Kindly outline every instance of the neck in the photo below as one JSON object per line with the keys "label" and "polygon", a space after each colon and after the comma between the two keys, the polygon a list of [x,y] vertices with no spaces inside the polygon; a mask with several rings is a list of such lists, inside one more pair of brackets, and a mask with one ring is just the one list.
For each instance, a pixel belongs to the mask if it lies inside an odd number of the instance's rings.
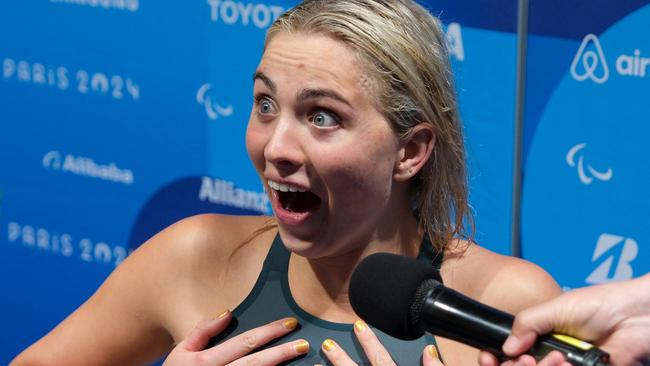
{"label": "neck", "polygon": [[380,252],[385,252],[414,257],[418,254],[423,233],[419,228],[416,219],[409,213],[408,218],[396,231],[391,234],[384,232],[373,233],[368,239],[363,239],[366,245],[353,246],[351,251],[332,256],[317,258],[305,258],[292,253],[290,264],[290,273],[299,274],[295,276],[290,276],[290,284],[294,297],[301,307],[310,313],[323,319],[338,322],[353,322],[358,318],[350,306],[348,290],[351,275],[359,262],[369,255]]}

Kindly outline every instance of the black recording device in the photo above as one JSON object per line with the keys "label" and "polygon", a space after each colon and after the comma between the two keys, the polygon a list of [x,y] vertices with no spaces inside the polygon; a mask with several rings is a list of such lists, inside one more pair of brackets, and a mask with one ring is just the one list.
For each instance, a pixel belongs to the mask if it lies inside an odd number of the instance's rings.
{"label": "black recording device", "polygon": [[[476,301],[443,285],[439,274],[432,266],[424,262],[388,253],[378,253],[369,256],[360,263],[352,275],[350,286],[350,301],[356,313],[369,324],[396,338],[409,340],[418,338],[426,332],[439,336],[451,339],[494,354],[499,357],[504,357],[501,346],[511,332],[514,316]],[[552,334],[539,337],[527,353],[539,360],[554,350],[560,351],[568,362],[576,366],[609,366],[609,354],[590,344],[567,335]]]}

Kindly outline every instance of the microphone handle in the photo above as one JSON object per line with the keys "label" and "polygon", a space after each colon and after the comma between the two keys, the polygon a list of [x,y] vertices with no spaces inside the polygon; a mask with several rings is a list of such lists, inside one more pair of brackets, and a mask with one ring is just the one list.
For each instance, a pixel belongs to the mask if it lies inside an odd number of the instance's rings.
{"label": "microphone handle", "polygon": [[600,366],[609,365],[609,354],[590,344],[581,340],[569,336],[557,334],[552,334],[540,337],[527,353],[532,355],[539,359],[554,350],[560,351],[568,362],[576,366],[586,365],[589,366]]}
{"label": "microphone handle", "polygon": [[[429,280],[424,282],[421,286],[429,286],[419,318],[419,324],[422,330],[443,337],[458,341],[476,348],[490,352],[500,357],[505,357],[501,348],[503,343],[511,332],[514,316],[476,301],[456,291]],[[535,343],[527,353],[539,360],[555,349],[560,351],[568,362],[575,366],[607,366],[609,361],[609,354],[586,342],[564,335],[551,334],[539,337]]]}

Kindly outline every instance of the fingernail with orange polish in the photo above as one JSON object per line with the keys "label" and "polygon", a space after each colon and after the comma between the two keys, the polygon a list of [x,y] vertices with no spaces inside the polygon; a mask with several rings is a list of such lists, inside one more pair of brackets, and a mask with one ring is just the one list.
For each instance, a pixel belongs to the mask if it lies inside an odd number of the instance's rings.
{"label": "fingernail with orange polish", "polygon": [[299,340],[294,343],[293,347],[296,352],[302,354],[307,353],[309,350],[309,344],[307,341],[303,340]]}
{"label": "fingernail with orange polish", "polygon": [[366,328],[366,323],[361,320],[357,320],[354,324],[354,326],[357,331],[357,332],[361,332],[365,330]]}
{"label": "fingernail with orange polish", "polygon": [[284,328],[288,330],[292,330],[295,329],[298,323],[296,318],[289,318],[289,319],[284,320],[282,324]]}
{"label": "fingernail with orange polish", "polygon": [[439,358],[439,355],[435,346],[431,345],[430,345],[428,346],[427,347],[427,351],[431,357],[435,358]]}
{"label": "fingernail with orange polish", "polygon": [[333,350],[336,346],[334,341],[328,338],[324,342],[323,340],[322,346],[325,351],[329,351]]}

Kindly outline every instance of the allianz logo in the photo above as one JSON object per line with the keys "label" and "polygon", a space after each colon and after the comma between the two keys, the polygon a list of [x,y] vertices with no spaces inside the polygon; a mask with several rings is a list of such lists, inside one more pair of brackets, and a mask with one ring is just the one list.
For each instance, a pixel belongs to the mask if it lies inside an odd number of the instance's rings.
{"label": "allianz logo", "polygon": [[261,213],[269,214],[271,211],[269,207],[269,200],[268,195],[264,192],[260,192],[250,191],[235,187],[233,182],[212,178],[207,176],[202,178],[201,186],[199,191],[198,198],[201,201],[207,201],[212,203],[226,205],[239,208],[257,211]]}
{"label": "allianz logo", "polygon": [[585,281],[590,284],[599,284],[616,281],[631,279],[634,275],[631,263],[638,256],[639,245],[634,239],[618,235],[604,233],[599,236],[593,255],[592,262],[600,263],[593,272],[587,277]]}
{"label": "allianz logo", "polygon": [[69,154],[62,154],[61,152],[53,150],[46,153],[42,159],[42,164],[44,168],[56,171],[60,171],[102,180],[131,185],[135,179],[132,170],[119,168],[115,163],[101,164],[97,163],[91,158]]}
{"label": "allianz logo", "polygon": [[[610,78],[610,69],[601,44],[598,37],[593,34],[587,34],[583,40],[572,62],[570,71],[573,78],[578,81],[584,81],[589,79],[598,84],[603,84]],[[642,57],[640,49],[636,49],[630,54],[621,54],[616,57],[615,62],[615,69],[618,75],[641,78],[645,78],[647,74],[650,63],[650,57]]]}
{"label": "allianz logo", "polygon": [[585,155],[583,150],[587,147],[587,143],[579,143],[569,149],[566,156],[566,161],[569,166],[577,170],[579,180],[584,184],[588,185],[592,183],[594,179],[605,182],[611,180],[613,176],[613,171],[611,167],[603,171],[597,169],[585,161],[586,160]]}
{"label": "allianz logo", "polygon": [[210,18],[212,22],[221,22],[228,25],[241,24],[245,26],[252,24],[257,28],[264,29],[268,27],[282,14],[287,10],[281,6],[267,5],[263,3],[246,3],[238,1],[226,0],[207,0],[210,10]]}
{"label": "allianz logo", "polygon": [[233,113],[233,109],[232,105],[225,106],[225,107],[212,100],[212,96],[210,92],[212,90],[212,86],[210,83],[206,83],[199,88],[196,95],[196,100],[198,104],[203,106],[207,115],[209,119],[213,120],[217,120],[220,116],[225,117],[230,117]]}

